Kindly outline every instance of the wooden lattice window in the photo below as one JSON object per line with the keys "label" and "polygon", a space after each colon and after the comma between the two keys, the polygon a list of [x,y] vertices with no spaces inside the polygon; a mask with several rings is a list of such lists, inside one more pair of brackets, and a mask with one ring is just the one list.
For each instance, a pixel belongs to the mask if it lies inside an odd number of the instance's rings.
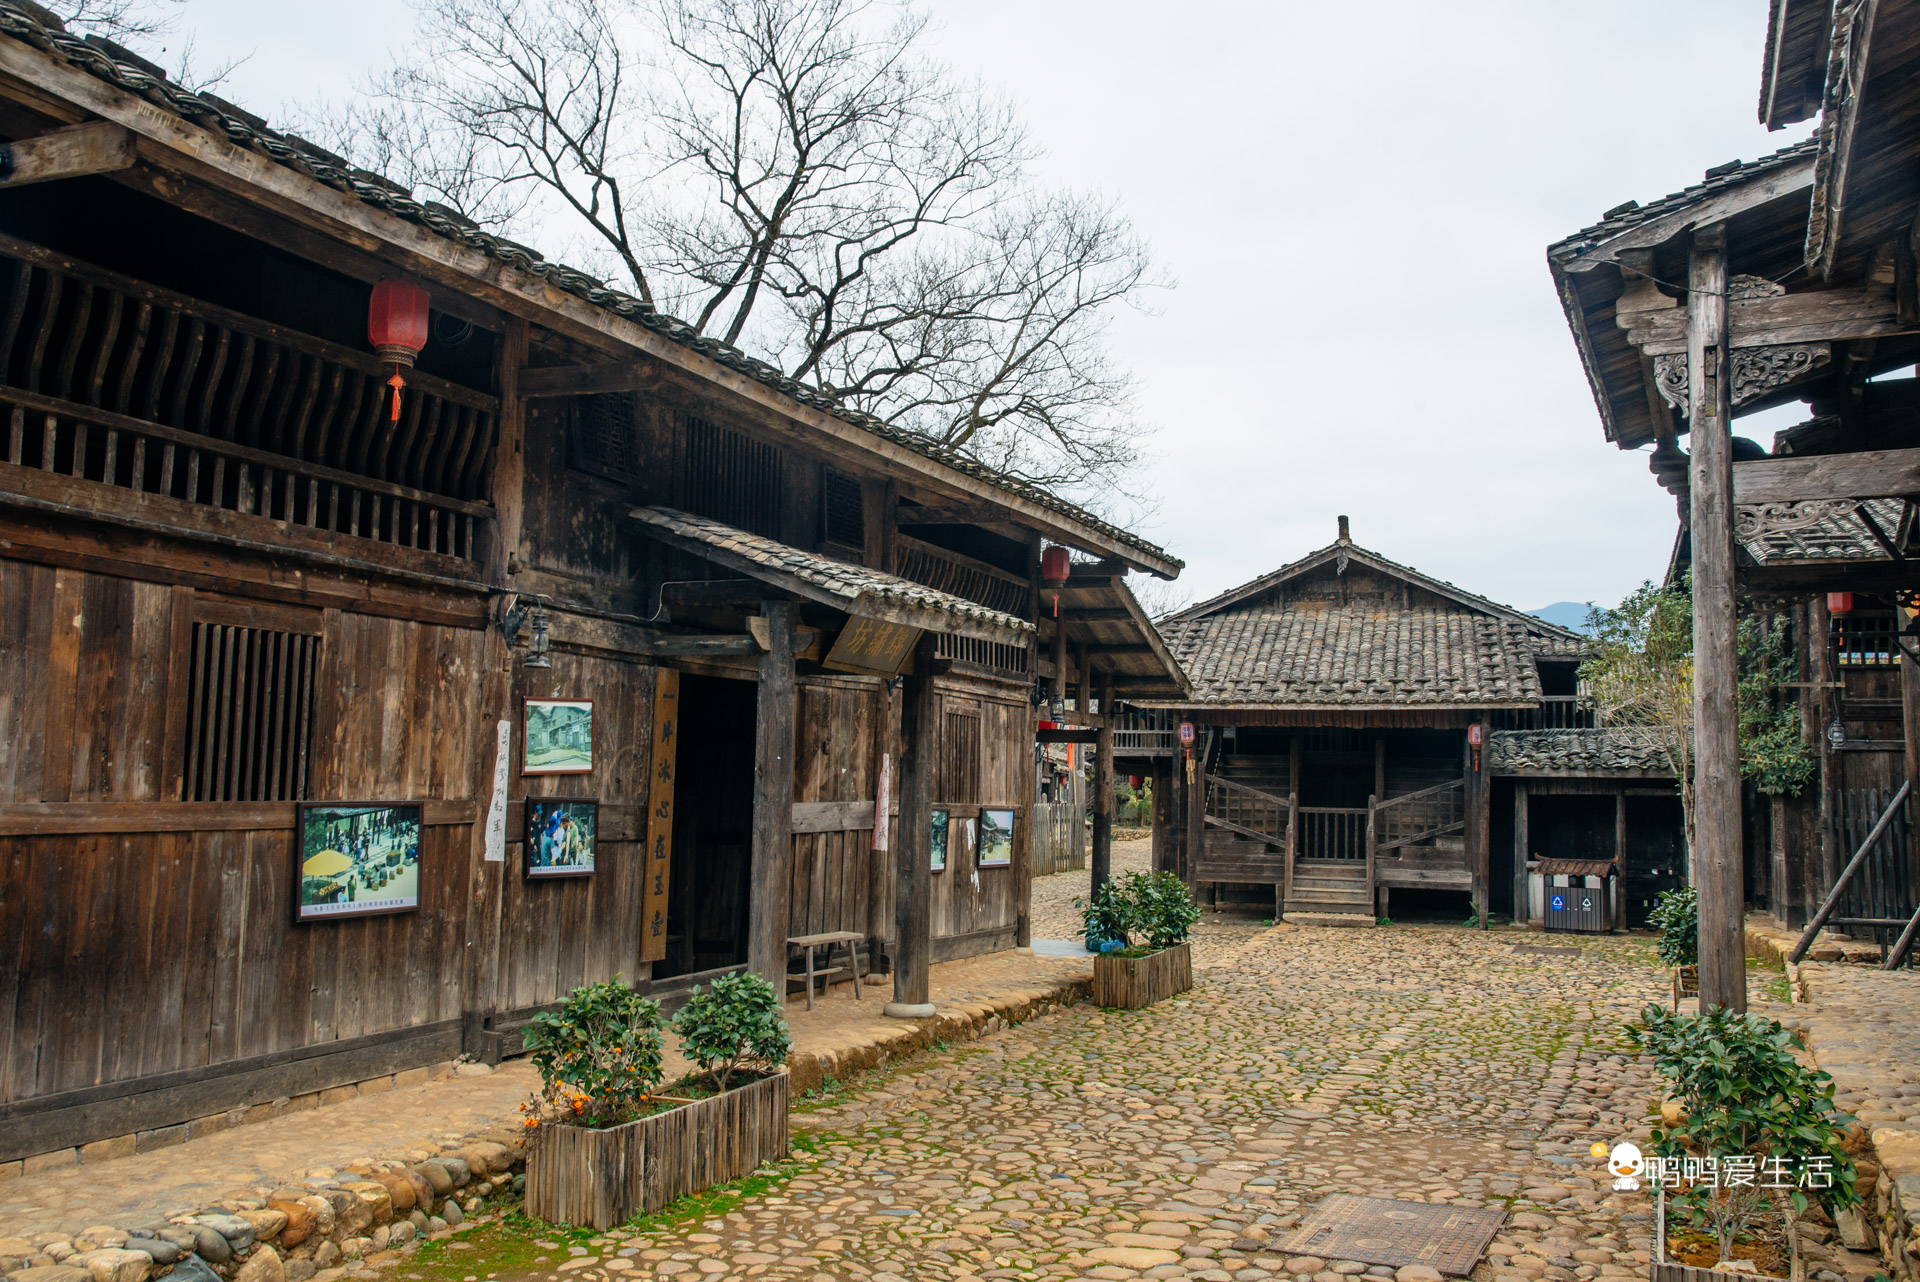
{"label": "wooden lattice window", "polygon": [[832,468],[825,468],[822,479],[823,533],[825,542],[850,551],[863,551],[865,546],[865,518],[862,489],[858,479]]}
{"label": "wooden lattice window", "polygon": [[685,485],[687,510],[766,537],[779,538],[781,501],[784,490],[784,456],[778,448],[701,418],[689,416],[686,420]]}
{"label": "wooden lattice window", "polygon": [[958,805],[978,805],[980,800],[981,751],[981,718],[978,713],[949,711],[945,715],[938,800]]}
{"label": "wooden lattice window", "polygon": [[637,473],[639,446],[636,401],[631,393],[587,394],[576,398],[569,439],[568,462],[574,469],[622,482],[631,481]]}
{"label": "wooden lattice window", "polygon": [[1838,666],[1845,667],[1877,667],[1896,666],[1899,657],[1898,624],[1892,612],[1861,610],[1851,614],[1833,617],[1832,632]]}
{"label": "wooden lattice window", "polygon": [[320,642],[319,636],[197,621],[192,627],[182,799],[189,801],[286,801],[306,798],[315,668]]}

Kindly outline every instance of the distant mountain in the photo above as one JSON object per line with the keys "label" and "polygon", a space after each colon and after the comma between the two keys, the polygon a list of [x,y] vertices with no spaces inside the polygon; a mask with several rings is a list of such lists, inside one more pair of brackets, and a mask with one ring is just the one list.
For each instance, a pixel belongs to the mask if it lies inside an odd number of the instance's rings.
{"label": "distant mountain", "polygon": [[1588,632],[1587,619],[1590,607],[1584,603],[1564,601],[1528,611],[1532,615],[1548,622],[1583,633]]}

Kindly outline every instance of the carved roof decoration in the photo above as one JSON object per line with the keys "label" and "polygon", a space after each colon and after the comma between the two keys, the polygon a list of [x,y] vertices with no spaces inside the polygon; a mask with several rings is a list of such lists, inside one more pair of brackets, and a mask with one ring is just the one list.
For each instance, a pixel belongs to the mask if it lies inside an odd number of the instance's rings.
{"label": "carved roof decoration", "polygon": [[661,506],[636,508],[629,516],[662,541],[792,593],[853,614],[946,632],[1017,644],[1027,644],[1036,629],[1031,622],[897,576],[806,551],[706,518]]}
{"label": "carved roof decoration", "polygon": [[1632,727],[1491,732],[1489,736],[1489,766],[1496,775],[1565,774],[1572,775],[1625,772],[1657,774],[1671,779],[1672,771],[1658,737],[1650,730]]}
{"label": "carved roof decoration", "polygon": [[1738,506],[1735,512],[1735,537],[1741,548],[1761,567],[1811,561],[1887,561],[1891,558],[1860,517],[1858,507],[1865,506],[1885,534],[1893,535],[1899,527],[1905,505],[1900,498],[1878,498],[1861,501],[1846,500]]}
{"label": "carved roof decoration", "polygon": [[[1159,622],[1159,630],[1195,686],[1194,704],[1233,707],[1291,708],[1475,708],[1536,705],[1543,695],[1536,662],[1539,658],[1580,658],[1587,643],[1582,635],[1447,584],[1342,540],[1292,564]],[[1275,601],[1270,594],[1287,581],[1330,567],[1341,576],[1357,565],[1420,590],[1397,599],[1360,594],[1349,600],[1294,598]]]}
{"label": "carved roof decoration", "polygon": [[21,41],[238,146],[452,241],[484,253],[503,264],[689,348],[804,405],[1085,526],[1119,544],[1180,567],[1184,564],[1151,542],[1109,523],[1038,485],[1000,471],[963,452],[843,404],[821,388],[788,377],[783,371],[652,307],[640,299],[571,266],[547,261],[537,250],[482,230],[471,219],[439,203],[415,199],[407,189],[293,134],[272,128],[265,120],[208,92],[195,93],[170,80],[160,68],[100,36],[74,36],[45,10],[0,0],[0,34]]}

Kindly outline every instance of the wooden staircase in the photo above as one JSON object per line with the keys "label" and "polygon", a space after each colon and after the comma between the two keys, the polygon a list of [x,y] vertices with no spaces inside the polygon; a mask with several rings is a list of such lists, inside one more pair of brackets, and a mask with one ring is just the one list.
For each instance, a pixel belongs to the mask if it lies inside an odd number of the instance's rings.
{"label": "wooden staircase", "polygon": [[1296,860],[1290,889],[1285,898],[1284,911],[1289,918],[1297,914],[1319,914],[1373,918],[1373,895],[1365,862],[1358,860],[1303,860]]}

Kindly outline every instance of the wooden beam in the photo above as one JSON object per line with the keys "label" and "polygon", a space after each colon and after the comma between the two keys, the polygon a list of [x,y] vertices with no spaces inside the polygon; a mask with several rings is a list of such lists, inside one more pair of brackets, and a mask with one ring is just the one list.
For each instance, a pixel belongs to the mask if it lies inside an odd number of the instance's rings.
{"label": "wooden beam", "polygon": [[761,608],[769,629],[770,647],[760,660],[756,712],[751,839],[751,877],[749,891],[748,968],[774,985],[784,1004],[792,847],[795,725],[797,704],[793,645],[795,605],[787,601],[769,601]]}
{"label": "wooden beam", "polygon": [[1743,940],[1741,787],[1736,702],[1735,588],[1731,448],[1731,368],[1726,293],[1728,278],[1725,226],[1717,225],[1696,231],[1690,252],[1686,352],[1690,370],[1688,416],[1691,430],[1690,519],[1693,565],[1695,828],[1693,882],[1698,892],[1700,1003],[1745,1012],[1747,987]]}
{"label": "wooden beam", "polygon": [[1012,518],[1004,508],[986,504],[916,505],[903,504],[897,508],[897,522],[902,525],[970,525],[1008,522]]}
{"label": "wooden beam", "polygon": [[1036,729],[1036,742],[1040,744],[1062,744],[1079,743],[1092,744],[1098,741],[1101,731],[1090,728],[1086,729]]}
{"label": "wooden beam", "polygon": [[912,672],[904,679],[901,718],[902,749],[899,773],[900,818],[895,863],[894,999],[886,1006],[886,1014],[903,1018],[930,1017],[931,901],[930,842],[934,776],[938,738],[936,709],[937,697],[931,673],[935,639],[928,633],[917,642]]}
{"label": "wooden beam", "polygon": [[1898,449],[1803,457],[1787,457],[1737,462],[1732,465],[1733,502],[1741,504],[1890,497],[1920,494],[1920,449]]}
{"label": "wooden beam", "polygon": [[583,365],[527,368],[520,373],[521,395],[531,398],[652,390],[662,382],[660,371],[653,362],[644,360],[627,360]]}
{"label": "wooden beam", "polygon": [[[1807,343],[1848,341],[1912,332],[1915,327],[1899,320],[1897,297],[1891,288],[1838,288],[1734,300],[1726,304],[1732,348],[1739,349]],[[1647,355],[1672,355],[1687,350],[1686,309],[1679,307],[1630,315],[1627,339]]]}
{"label": "wooden beam", "polygon": [[128,129],[105,120],[66,126],[28,139],[0,145],[0,189],[19,187],[40,182],[113,172],[129,168],[134,163],[136,152],[134,136]]}

